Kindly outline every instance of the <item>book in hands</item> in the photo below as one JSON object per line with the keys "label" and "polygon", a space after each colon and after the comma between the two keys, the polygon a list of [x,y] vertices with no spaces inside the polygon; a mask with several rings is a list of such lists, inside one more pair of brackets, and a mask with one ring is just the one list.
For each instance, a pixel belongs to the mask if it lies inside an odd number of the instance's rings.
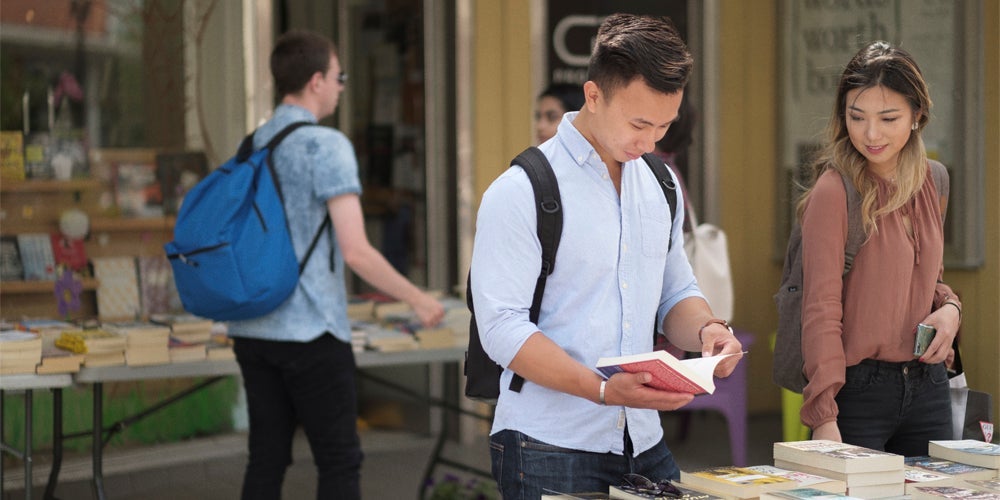
{"label": "book in hands", "polygon": [[712,394],[715,389],[713,374],[718,363],[731,354],[680,360],[664,350],[658,350],[644,353],[614,357],[603,357],[598,360],[596,367],[607,379],[619,372],[637,373],[646,371],[652,375],[652,380],[645,385],[661,390],[694,394]]}

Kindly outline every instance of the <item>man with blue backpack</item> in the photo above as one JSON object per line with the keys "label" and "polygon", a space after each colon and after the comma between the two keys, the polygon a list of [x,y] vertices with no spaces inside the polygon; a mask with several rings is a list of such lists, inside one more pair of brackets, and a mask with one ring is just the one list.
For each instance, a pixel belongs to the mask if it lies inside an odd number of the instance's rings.
{"label": "man with blue backpack", "polygon": [[[503,368],[490,442],[492,473],[504,498],[538,498],[547,490],[567,493],[609,490],[642,473],[655,488],[660,480],[678,480],[680,470],[664,441],[659,412],[677,409],[692,401],[691,394],[659,390],[643,385],[651,380],[650,373],[618,373],[606,380],[594,370],[598,358],[653,351],[653,330],[661,331],[676,347],[705,354],[733,354],[717,366],[716,376],[729,376],[740,358],[741,346],[726,322],[715,317],[698,288],[683,248],[683,209],[672,212],[655,175],[644,159],[676,118],[693,60],[676,29],[664,18],[616,14],[606,18],[599,28],[584,87],[584,106],[564,115],[555,136],[539,146],[558,183],[559,199],[536,203],[528,172],[518,163],[495,180],[484,194],[478,214],[469,285],[479,335],[485,352]],[[537,229],[544,212],[562,211],[561,237],[556,255],[545,256]],[[541,279],[546,279],[537,319],[531,317],[533,291]],[[519,376],[524,384],[510,384]]]}
{"label": "man with blue backpack", "polygon": [[[252,138],[254,150],[262,148],[290,125],[307,122],[288,134],[272,151],[273,171],[283,199],[290,237],[300,260],[307,253],[295,292],[274,310],[260,317],[229,322],[228,328],[247,392],[249,417],[249,458],[242,489],[242,498],[280,498],[286,468],[292,461],[292,438],[298,424],[302,426],[310,445],[318,473],[317,498],[360,498],[359,478],[362,455],[356,427],[357,411],[354,358],[350,343],[351,328],[346,310],[345,265],[377,289],[409,304],[424,325],[434,325],[444,317],[443,304],[409,282],[369,243],[364,229],[357,161],[351,143],[339,130],[315,125],[318,120],[333,114],[346,81],[334,44],[324,36],[304,31],[291,31],[279,37],[270,57],[271,70],[281,101],[270,120],[257,129]],[[324,220],[328,215],[333,223],[329,231]]]}

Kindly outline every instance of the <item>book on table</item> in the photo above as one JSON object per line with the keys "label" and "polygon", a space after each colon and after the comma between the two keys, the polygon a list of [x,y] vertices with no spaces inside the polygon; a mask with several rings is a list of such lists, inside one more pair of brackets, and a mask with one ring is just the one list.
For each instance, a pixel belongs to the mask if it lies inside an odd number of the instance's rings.
{"label": "book on table", "polygon": [[688,472],[681,470],[681,483],[688,486],[729,498],[746,499],[759,497],[762,491],[769,489],[792,489],[799,486],[796,481],[781,476],[773,475],[752,469],[739,467],[715,467]]}
{"label": "book on table", "polygon": [[984,490],[996,493],[1000,493],[1000,478],[993,478],[989,479],[964,480],[957,486],[964,487],[970,487],[975,489]]}
{"label": "book on table", "polygon": [[903,483],[905,475],[903,469],[887,471],[854,472],[849,474],[832,471],[813,466],[809,466],[779,459],[774,459],[775,466],[779,468],[793,470],[826,477],[836,480],[843,481],[849,488],[853,486],[865,486],[878,484],[899,483]]}
{"label": "book on table", "polygon": [[713,373],[719,362],[733,354],[680,360],[663,349],[650,352],[613,357],[601,357],[596,364],[598,371],[608,378],[617,373],[626,372],[630,373],[647,372],[654,378],[646,385],[663,390],[696,394],[714,394],[715,386]]}
{"label": "book on table", "polygon": [[929,442],[928,452],[930,456],[993,469],[1000,469],[1000,445],[974,440],[933,440]]}
{"label": "book on table", "polygon": [[776,476],[784,477],[794,481],[798,484],[798,489],[809,488],[831,493],[844,494],[847,490],[847,485],[845,481],[811,473],[783,468],[767,465],[758,465],[756,466],[748,466],[747,469]]}
{"label": "book on table", "polygon": [[870,499],[886,499],[889,497],[900,497],[906,495],[904,482],[895,482],[893,483],[879,484],[860,486],[849,486],[847,492],[848,496]]}
{"label": "book on table", "polygon": [[997,470],[929,456],[905,457],[905,474],[906,490],[909,494],[916,486],[955,486],[963,481],[993,479],[997,477]]}
{"label": "book on table", "polygon": [[37,333],[15,330],[0,331],[0,374],[8,375],[12,374],[35,373],[36,366],[40,363],[42,352],[42,339]]}
{"label": "book on table", "polygon": [[[683,494],[676,500],[724,500],[724,497],[718,495],[711,492],[703,491],[681,483],[673,482],[672,484]],[[608,498],[622,500],[635,500],[658,499],[671,498],[651,493],[643,493],[626,490],[612,484],[609,489],[609,494]]]}
{"label": "book on table", "polygon": [[786,463],[797,463],[829,471],[847,474],[878,471],[902,471],[904,467],[904,456],[896,454],[828,440],[811,440],[807,441],[777,442],[773,444],[773,459],[782,460]]}
{"label": "book on table", "polygon": [[41,361],[36,368],[36,374],[74,373],[78,372],[85,358],[85,354],[80,354],[56,347],[50,343],[43,346]]}
{"label": "book on table", "polygon": [[831,492],[814,488],[805,487],[788,490],[767,491],[763,492],[760,497],[761,500],[847,500],[859,498],[850,496],[840,493]]}
{"label": "book on table", "polygon": [[935,500],[946,499],[981,500],[1000,500],[1000,493],[986,490],[981,490],[973,488],[956,486],[920,486],[915,489],[911,496],[913,500]]}

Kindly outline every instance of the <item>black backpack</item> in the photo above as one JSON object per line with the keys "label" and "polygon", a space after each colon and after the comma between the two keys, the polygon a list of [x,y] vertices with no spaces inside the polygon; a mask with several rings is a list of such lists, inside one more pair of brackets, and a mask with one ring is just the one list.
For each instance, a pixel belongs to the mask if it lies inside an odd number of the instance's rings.
{"label": "black backpack", "polygon": [[[529,147],[510,162],[511,166],[517,165],[523,168],[531,183],[536,201],[537,233],[542,249],[542,264],[529,311],[530,322],[537,323],[547,277],[554,269],[555,259],[562,231],[562,209],[557,180],[545,155],[537,147]],[[496,404],[500,391],[499,381],[503,370],[484,350],[479,337],[472,297],[471,270],[466,291],[467,305],[472,314],[469,331],[469,341],[464,370],[466,381],[465,395],[470,399]],[[676,186],[664,162],[654,154],[644,154],[643,158],[656,177],[667,200],[671,215],[675,213],[677,206]],[[511,391],[519,392],[525,380],[515,373],[509,387]]]}
{"label": "black backpack", "polygon": [[[803,372],[804,364],[801,345],[801,322],[803,286],[801,236],[801,227],[796,222],[790,235],[784,263],[781,284],[774,297],[778,313],[778,326],[775,339],[773,369],[773,380],[778,386],[800,394],[808,382]],[[842,276],[846,276],[852,267],[854,259],[865,240],[861,217],[861,204],[860,195],[853,183],[847,176],[841,174],[847,196],[848,228],[845,246],[845,263]],[[949,181],[947,171],[943,165],[935,161],[929,161],[931,174],[939,195],[947,198],[949,191]]]}

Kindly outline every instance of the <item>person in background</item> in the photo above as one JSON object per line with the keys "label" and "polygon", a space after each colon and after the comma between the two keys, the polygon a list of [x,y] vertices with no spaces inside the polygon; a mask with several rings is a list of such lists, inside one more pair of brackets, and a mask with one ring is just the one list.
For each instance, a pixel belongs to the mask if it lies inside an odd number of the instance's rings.
{"label": "person in background", "polygon": [[[834,440],[908,456],[927,455],[929,440],[951,439],[951,409],[945,361],[961,321],[962,304],[949,286],[943,283],[944,219],[948,193],[935,183],[930,169],[945,167],[929,163],[920,134],[930,118],[931,100],[920,70],[909,52],[878,40],[862,48],[847,65],[840,78],[834,111],[827,128],[827,142],[812,164],[813,185],[804,193],[797,206],[801,223],[803,270],[802,348],[808,384],[803,391],[802,421],[813,429],[812,438]],[[848,215],[846,195],[841,173],[851,179],[861,198],[861,218],[867,239],[857,254],[850,272],[843,276]],[[923,355],[914,356],[915,331],[919,322],[936,328],[936,335]]]}
{"label": "person in background", "polygon": [[[359,197],[361,189],[357,161],[350,141],[340,132],[329,127],[307,126],[293,131],[274,152],[275,168],[282,187],[291,236],[298,255],[304,255],[314,233],[328,213],[332,220],[332,236],[320,238],[292,296],[276,310],[260,318],[231,322],[228,326],[247,395],[249,419],[249,457],[242,488],[242,499],[280,499],[285,471],[292,461],[292,438],[297,426],[301,425],[309,442],[318,474],[317,498],[359,499],[359,479],[362,456],[357,428],[357,403],[354,356],[350,345],[351,329],[346,310],[345,264],[370,285],[409,304],[423,325],[434,325],[444,317],[443,305],[399,274],[367,240]],[[307,31],[291,31],[279,37],[271,54],[271,70],[281,101],[271,118],[254,133],[254,146],[260,148],[289,123],[304,121],[313,123],[334,113],[347,76],[342,72],[335,46],[327,37]]]}
{"label": "person in background", "polygon": [[[585,103],[578,112],[565,113],[555,136],[539,146],[552,166],[559,185],[564,216],[557,262],[547,281],[537,324],[528,317],[541,260],[533,190],[524,171],[516,166],[507,170],[486,190],[479,209],[471,269],[472,292],[478,329],[485,351],[504,368],[490,439],[492,473],[504,498],[539,498],[546,489],[561,492],[608,491],[609,486],[623,484],[626,474],[639,473],[654,481],[679,478],[679,468],[665,443],[658,410],[674,410],[692,401],[693,395],[649,388],[650,373],[619,373],[605,380],[594,368],[599,357],[639,354],[653,350],[653,333],[660,330],[675,346],[709,355],[732,354],[717,365],[715,376],[729,376],[740,358],[741,346],[726,322],[715,317],[699,290],[682,246],[683,199],[679,194],[677,213],[672,214],[656,178],[643,159],[675,119],[694,62],[674,25],[666,18],[618,14],[607,17],[599,28],[584,88]],[[514,372],[526,379],[519,393],[509,388]]]}
{"label": "person in background", "polygon": [[584,102],[583,89],[579,84],[564,83],[560,84],[553,84],[546,88],[539,96],[536,105],[535,118],[536,140],[539,145],[555,135],[559,123],[566,112],[579,111]]}

